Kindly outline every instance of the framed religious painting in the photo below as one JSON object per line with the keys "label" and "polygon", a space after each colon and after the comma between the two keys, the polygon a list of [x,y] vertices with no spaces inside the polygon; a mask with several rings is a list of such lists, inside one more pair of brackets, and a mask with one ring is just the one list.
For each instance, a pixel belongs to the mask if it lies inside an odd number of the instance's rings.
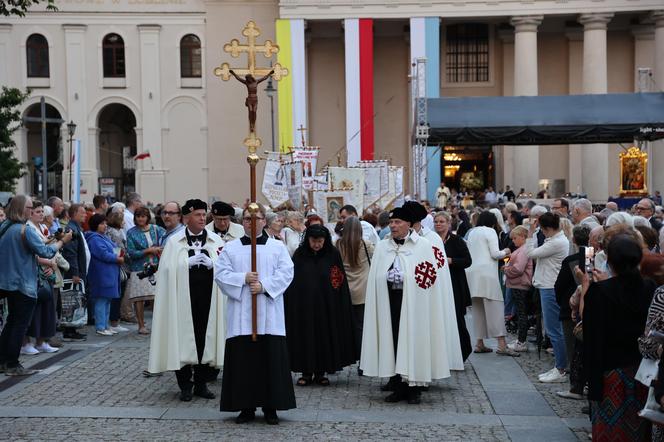
{"label": "framed religious painting", "polygon": [[647,153],[642,151],[637,147],[632,146],[626,151],[619,154],[621,175],[620,196],[648,196],[647,181],[647,165],[648,157]]}
{"label": "framed religious painting", "polygon": [[323,191],[314,191],[314,205],[319,216],[323,219],[326,224],[335,224],[339,218],[339,212],[341,208],[352,200],[351,195],[351,189],[345,190]]}

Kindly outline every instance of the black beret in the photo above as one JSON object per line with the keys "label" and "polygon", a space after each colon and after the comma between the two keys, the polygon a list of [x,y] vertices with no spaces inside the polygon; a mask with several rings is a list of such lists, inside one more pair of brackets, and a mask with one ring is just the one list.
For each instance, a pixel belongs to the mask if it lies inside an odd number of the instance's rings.
{"label": "black beret", "polygon": [[421,204],[415,201],[408,201],[403,204],[403,208],[410,211],[413,215],[414,222],[422,221],[426,217],[428,213],[425,207]]}
{"label": "black beret", "polygon": [[407,222],[412,223],[416,222],[413,215],[411,211],[402,207],[397,207],[392,210],[389,215],[389,219],[400,219]]}
{"label": "black beret", "polygon": [[212,204],[211,209],[212,214],[216,216],[235,216],[235,209],[229,204],[221,201],[217,201]]}
{"label": "black beret", "polygon": [[185,215],[191,214],[190,213],[195,210],[203,210],[207,211],[207,203],[199,199],[188,199],[182,207],[182,214]]}

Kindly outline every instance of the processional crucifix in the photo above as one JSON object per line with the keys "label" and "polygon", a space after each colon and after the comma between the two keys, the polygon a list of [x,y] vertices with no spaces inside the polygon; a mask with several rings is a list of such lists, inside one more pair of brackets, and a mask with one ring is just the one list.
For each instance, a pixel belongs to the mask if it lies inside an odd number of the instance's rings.
{"label": "processional crucifix", "polygon": [[[251,215],[251,264],[252,272],[257,272],[256,247],[256,238],[257,234],[256,217],[259,207],[256,201],[256,165],[261,158],[255,153],[262,143],[256,135],[255,128],[258,100],[257,92],[258,84],[270,77],[277,81],[288,75],[288,70],[277,63],[271,67],[256,67],[256,55],[262,53],[266,58],[270,58],[279,51],[279,46],[267,39],[263,45],[256,44],[256,39],[260,34],[260,30],[253,20],[247,23],[242,32],[247,39],[247,44],[240,44],[239,40],[235,39],[224,45],[224,52],[230,53],[232,57],[237,58],[243,53],[247,53],[248,63],[247,68],[231,68],[229,64],[225,62],[215,69],[213,73],[224,81],[228,81],[232,76],[242,83],[247,87],[247,97],[244,104],[248,108],[249,134],[244,140],[244,144],[248,151],[247,161],[250,167],[250,203],[247,209]],[[252,293],[252,341],[257,341],[257,295]],[[260,76],[257,80],[256,76]]]}

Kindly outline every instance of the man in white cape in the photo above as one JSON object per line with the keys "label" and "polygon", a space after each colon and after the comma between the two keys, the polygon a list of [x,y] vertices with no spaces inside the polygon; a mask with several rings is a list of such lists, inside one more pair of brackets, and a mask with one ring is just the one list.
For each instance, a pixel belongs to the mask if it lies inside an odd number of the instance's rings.
{"label": "man in white cape", "polygon": [[442,293],[436,282],[438,278],[438,270],[431,243],[418,235],[411,228],[415,216],[408,210],[400,207],[390,212],[390,226],[391,236],[379,242],[375,250],[368,278],[360,367],[366,376],[390,377],[390,381],[380,389],[393,392],[384,400],[391,402],[406,400],[412,404],[420,403],[421,387],[427,386],[432,380],[450,377],[450,367],[447,354]]}
{"label": "man in white cape", "polygon": [[[269,238],[265,231],[265,210],[261,205],[256,215],[256,272],[251,272],[251,215],[247,209],[243,213],[244,237],[226,244],[215,264],[215,280],[227,298],[227,328],[220,411],[240,411],[235,423],[243,424],[255,420],[255,407],[262,407],[265,420],[268,424],[275,425],[279,423],[276,411],[296,408],[295,399],[287,349],[283,295],[293,279],[294,273],[293,263],[283,242]],[[256,341],[252,341],[252,296],[256,293],[257,331]]]}
{"label": "man in white cape", "polygon": [[183,215],[188,215],[186,228],[171,236],[164,249],[158,268],[148,369],[149,373],[160,373],[166,371],[174,371],[181,391],[180,400],[191,401],[193,395],[209,399],[214,398],[214,394],[208,389],[206,383],[214,378],[218,368],[222,366],[224,355],[224,302],[219,289],[213,282],[213,265],[223,244],[220,237],[204,229],[207,204],[200,200],[189,200],[182,208]]}
{"label": "man in white cape", "polygon": [[442,307],[444,311],[444,319],[447,356],[451,370],[464,370],[464,362],[461,348],[457,323],[453,289],[449,267],[443,241],[437,233],[428,229],[422,225],[422,221],[428,214],[426,208],[421,204],[415,201],[409,201],[404,203],[403,207],[409,210],[413,214],[415,221],[412,226],[413,230],[419,235],[427,239],[431,242],[438,271],[438,277],[435,284],[438,285],[442,293]]}

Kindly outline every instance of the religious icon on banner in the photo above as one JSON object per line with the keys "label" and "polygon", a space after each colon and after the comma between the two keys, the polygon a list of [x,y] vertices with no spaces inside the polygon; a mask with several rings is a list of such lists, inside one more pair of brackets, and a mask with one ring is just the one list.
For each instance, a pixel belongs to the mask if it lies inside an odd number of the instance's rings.
{"label": "religious icon on banner", "polygon": [[632,146],[625,152],[620,153],[621,181],[620,196],[648,196],[647,183],[647,166],[648,156],[646,152],[642,152],[638,147]]}
{"label": "religious icon on banner", "polygon": [[339,213],[342,207],[350,202],[350,190],[337,190],[333,191],[314,191],[313,199],[314,201],[314,206],[318,212],[318,215],[323,219],[326,224],[333,224],[337,222],[339,218]]}

